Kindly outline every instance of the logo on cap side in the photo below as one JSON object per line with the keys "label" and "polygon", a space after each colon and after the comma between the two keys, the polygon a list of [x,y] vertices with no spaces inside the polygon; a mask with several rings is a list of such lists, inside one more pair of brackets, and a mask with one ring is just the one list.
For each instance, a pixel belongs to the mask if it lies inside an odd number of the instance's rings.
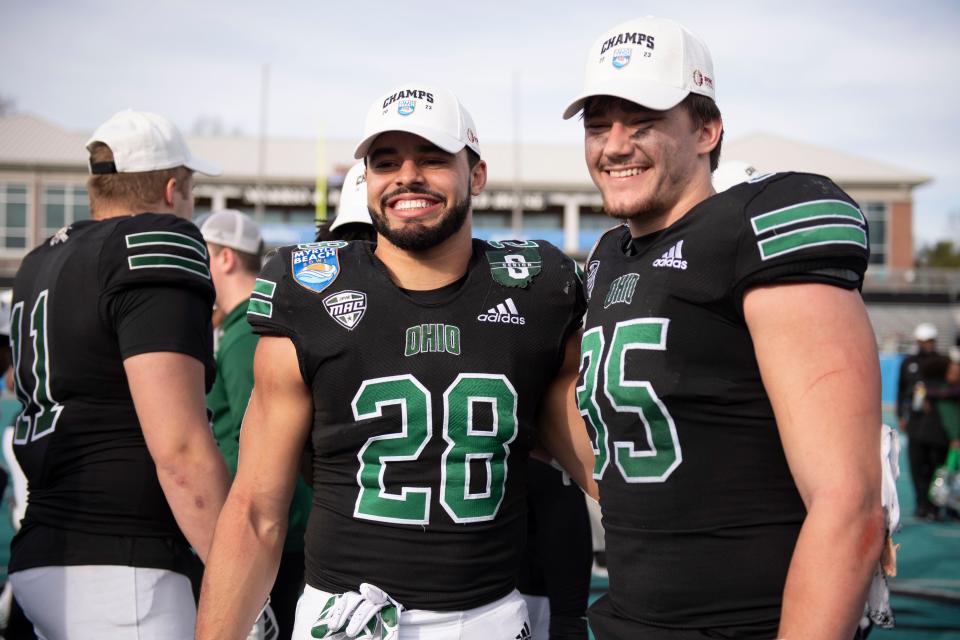
{"label": "logo on cap side", "polygon": [[630,62],[632,53],[632,49],[628,48],[624,48],[622,49],[615,49],[613,52],[612,63],[615,68],[619,69],[627,66]]}
{"label": "logo on cap side", "polygon": [[693,71],[693,75],[694,83],[698,86],[702,86],[705,84],[709,87],[713,88],[713,83],[712,79],[708,76],[702,73],[698,68]]}
{"label": "logo on cap side", "polygon": [[475,133],[472,129],[468,128],[467,131],[467,138],[469,142],[473,144],[477,144],[478,143],[478,139]]}

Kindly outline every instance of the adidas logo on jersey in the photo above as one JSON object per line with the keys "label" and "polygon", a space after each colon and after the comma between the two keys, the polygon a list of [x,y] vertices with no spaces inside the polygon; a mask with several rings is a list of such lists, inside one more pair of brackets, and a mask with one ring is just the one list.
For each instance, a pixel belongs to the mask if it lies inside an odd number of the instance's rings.
{"label": "adidas logo on jersey", "polygon": [[515,637],[515,640],[531,640],[532,636],[531,630],[529,624],[525,621],[520,631]]}
{"label": "adidas logo on jersey", "polygon": [[681,270],[686,270],[688,265],[687,261],[683,259],[682,252],[682,246],[684,241],[680,240],[659,258],[653,261],[652,266],[657,267],[664,267],[673,268]]}
{"label": "adidas logo on jersey", "polygon": [[525,318],[521,316],[512,298],[507,298],[504,302],[499,304],[495,307],[488,309],[486,313],[482,313],[476,317],[480,322],[488,322],[506,324],[525,325]]}

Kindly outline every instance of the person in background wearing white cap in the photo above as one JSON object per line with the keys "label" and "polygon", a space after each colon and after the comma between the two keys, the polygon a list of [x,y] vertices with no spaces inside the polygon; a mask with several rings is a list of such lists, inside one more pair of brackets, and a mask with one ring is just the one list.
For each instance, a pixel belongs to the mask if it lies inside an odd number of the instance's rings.
{"label": "person in background wearing white cap", "polygon": [[[236,473],[241,423],[253,386],[253,360],[258,338],[247,321],[246,316],[251,294],[256,288],[264,250],[260,229],[249,216],[233,209],[210,212],[199,227],[210,256],[210,272],[216,292],[216,303],[224,318],[219,326],[215,355],[217,374],[214,384],[207,396],[214,436],[226,461],[231,477]],[[276,623],[278,637],[289,637],[292,631],[296,603],[303,586],[303,540],[312,497],[309,486],[301,479],[297,483],[289,514],[288,527],[279,571],[270,594],[270,607],[275,617],[264,617],[262,635],[271,638],[269,627]]]}
{"label": "person in background wearing white cap", "polygon": [[[330,242],[281,248],[260,273],[266,288],[252,300],[248,318],[261,337],[255,360],[255,385],[244,421],[237,476],[220,519],[201,594],[198,639],[239,638],[265,598],[276,564],[298,459],[308,436],[313,446],[314,507],[306,537],[307,585],[298,607],[294,638],[486,639],[530,637],[526,606],[515,588],[525,526],[524,461],[532,444],[534,423],[566,425],[566,414],[577,414],[567,391],[575,382],[583,298],[575,263],[550,244],[539,241],[485,242],[471,238],[471,199],[485,187],[486,170],[472,118],[451,91],[409,82],[380,97],[368,111],[364,136],[354,156],[366,162],[367,205],[377,232],[377,242]],[[580,455],[590,456],[589,442],[580,426]],[[573,450],[550,452],[572,467]],[[589,475],[574,478],[590,486]]]}
{"label": "person in background wearing white cap", "polygon": [[41,638],[123,639],[156,638],[187,639],[194,634],[196,607],[188,575],[197,563],[190,546],[205,560],[228,485],[227,469],[209,429],[203,395],[214,377],[211,317],[214,295],[203,238],[191,222],[193,170],[215,175],[218,169],[192,156],[180,133],[169,121],[155,114],[130,110],[117,113],[95,131],[87,144],[92,175],[88,183],[93,220],[77,222],[58,231],[25,257],[15,278],[11,328],[17,395],[24,406],[16,424],[13,450],[29,481],[29,501],[21,529],[13,540],[9,570],[14,593]]}
{"label": "person in background wearing white cap", "polygon": [[917,325],[914,332],[917,348],[917,352],[908,356],[901,363],[898,380],[897,411],[899,429],[908,435],[908,446],[907,451],[912,481],[915,493],[915,517],[931,521],[937,520],[939,510],[930,500],[928,492],[935,471],[945,460],[949,447],[949,440],[939,413],[926,398],[928,388],[942,381],[948,358],[936,350],[938,331],[936,325],[925,321]]}
{"label": "person in background wearing white cap", "polygon": [[707,47],[697,36],[673,21],[644,17],[620,24],[603,34],[588,51],[585,90],[565,109],[565,119],[582,112],[586,164],[608,215],[625,222],[602,236],[587,259],[588,310],[582,349],[582,381],[576,397],[594,438],[611,590],[590,608],[590,621],[597,638],[806,638],[850,640],[854,635],[885,535],[880,496],[880,380],[874,335],[858,292],[868,260],[866,221],[854,202],[827,177],[787,172],[755,178],[715,195],[710,176],[718,163],[724,126],[715,99],[716,79]]}
{"label": "person in background wearing white cap", "polygon": [[366,170],[365,164],[361,161],[352,166],[345,175],[341,190],[334,220],[318,230],[316,241],[343,240],[363,240],[374,242],[376,238],[376,232],[372,225],[371,217],[367,207]]}

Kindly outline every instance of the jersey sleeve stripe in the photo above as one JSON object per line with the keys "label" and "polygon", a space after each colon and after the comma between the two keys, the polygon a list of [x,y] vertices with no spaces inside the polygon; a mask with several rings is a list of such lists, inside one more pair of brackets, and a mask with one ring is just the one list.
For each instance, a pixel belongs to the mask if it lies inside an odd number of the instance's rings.
{"label": "jersey sleeve stripe", "polygon": [[254,285],[253,294],[262,296],[267,298],[272,299],[276,288],[276,283],[265,279],[257,278]]}
{"label": "jersey sleeve stripe", "polygon": [[146,246],[161,245],[176,246],[185,248],[195,252],[202,258],[207,258],[207,252],[204,244],[187,235],[173,232],[144,232],[125,235],[126,245],[128,249],[136,248]]}
{"label": "jersey sleeve stripe", "polygon": [[250,299],[247,310],[248,315],[256,315],[272,319],[273,303],[269,301],[257,299]]}
{"label": "jersey sleeve stripe", "polygon": [[766,260],[781,255],[810,247],[831,244],[853,244],[866,249],[868,245],[865,231],[860,227],[852,225],[839,225],[824,225],[800,229],[763,240],[758,243],[762,259]]}
{"label": "jersey sleeve stripe", "polygon": [[754,232],[758,235],[767,231],[802,221],[810,221],[828,218],[845,218],[853,220],[862,225],[866,224],[864,218],[859,208],[841,200],[820,200],[793,205],[780,209],[754,216],[751,220]]}
{"label": "jersey sleeve stripe", "polygon": [[183,270],[194,274],[209,280],[210,276],[209,270],[205,262],[170,254],[154,253],[156,254],[144,254],[127,257],[130,270],[153,268],[170,268]]}

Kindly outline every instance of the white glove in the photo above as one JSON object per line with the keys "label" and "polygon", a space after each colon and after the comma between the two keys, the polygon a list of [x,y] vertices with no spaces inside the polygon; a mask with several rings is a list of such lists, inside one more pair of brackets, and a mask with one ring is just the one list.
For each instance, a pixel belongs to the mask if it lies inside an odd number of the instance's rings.
{"label": "white glove", "polygon": [[279,630],[274,613],[268,602],[261,611],[259,616],[248,635],[246,640],[277,640],[279,637]]}
{"label": "white glove", "polygon": [[344,640],[351,638],[358,640],[396,640],[398,636],[399,616],[403,607],[378,587],[364,582],[360,587],[360,593],[352,592],[331,596],[325,604],[318,619],[311,630],[313,637],[334,640]]}

